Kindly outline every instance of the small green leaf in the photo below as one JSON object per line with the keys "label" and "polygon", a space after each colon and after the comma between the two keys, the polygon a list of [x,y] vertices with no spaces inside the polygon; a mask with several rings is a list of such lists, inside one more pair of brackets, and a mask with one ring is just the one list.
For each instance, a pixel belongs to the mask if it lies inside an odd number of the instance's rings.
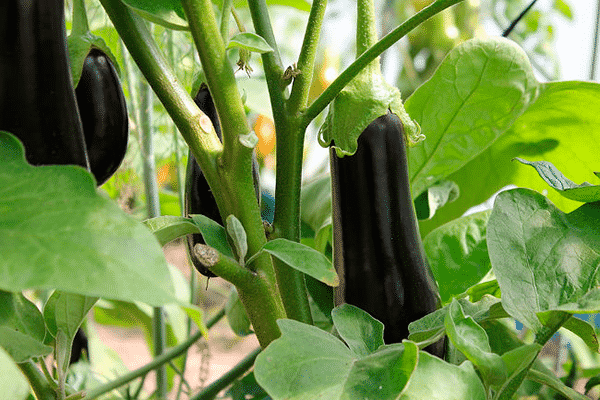
{"label": "small green leaf", "polygon": [[20,293],[13,293],[0,291],[0,322],[0,326],[7,327],[13,329],[29,336],[33,339],[43,343],[46,333],[46,326],[42,315],[37,307]]}
{"label": "small green leaf", "polygon": [[481,280],[491,269],[486,239],[486,228],[491,210],[458,218],[443,225],[430,232],[422,242],[433,274],[440,287],[440,295],[443,302],[449,301],[452,297],[462,293]]}
{"label": "small green leaf", "polygon": [[52,352],[52,347],[46,346],[41,342],[25,334],[6,326],[0,326],[0,349],[2,348],[18,363],[24,362],[32,358],[46,356]]}
{"label": "small green leaf", "polygon": [[544,181],[566,198],[577,201],[586,202],[594,202],[600,200],[600,185],[593,185],[587,182],[578,185],[564,176],[552,163],[545,161],[530,162],[519,157],[515,157],[515,160],[527,165],[533,166]]}
{"label": "small green leaf", "polygon": [[339,279],[333,265],[327,257],[310,247],[302,244],[285,239],[281,238],[267,242],[260,251],[265,251],[282,261],[293,268],[310,276],[331,286],[337,286],[339,283]]}
{"label": "small green leaf", "polygon": [[399,400],[454,400],[458,399],[481,400],[486,400],[485,390],[471,362],[466,361],[459,366],[453,365],[446,362],[424,352],[420,352],[417,367],[410,379],[408,386],[399,398]]}
{"label": "small green leaf", "polygon": [[[440,335],[445,329],[445,319],[448,312],[449,305],[446,306],[429,314],[422,318],[409,324],[409,340],[417,342],[423,342],[433,337]],[[475,322],[480,323],[489,319],[502,318],[508,316],[501,307],[497,308],[500,304],[500,299],[485,294],[480,301],[473,303],[465,299],[461,299],[457,300],[463,310],[464,315],[472,317]]]}
{"label": "small green leaf", "polygon": [[185,235],[200,232],[198,226],[188,218],[168,215],[165,215],[143,221],[143,222],[152,232],[158,240],[161,246],[163,246],[168,243],[177,238]]}
{"label": "small green leaf", "polygon": [[28,396],[30,392],[30,387],[26,379],[8,353],[0,346],[0,375],[3,379],[0,379],[0,395],[2,399],[21,400],[25,400]]}
{"label": "small green leaf", "polygon": [[[589,400],[589,397],[583,395],[579,393],[573,389],[567,386],[559,379],[552,375],[537,370],[531,369],[527,375],[527,379],[543,384],[553,389],[557,392],[561,394],[566,398],[572,400]],[[586,383],[586,392],[588,388]],[[595,378],[591,378],[589,382]]]}
{"label": "small green leaf", "polygon": [[484,329],[474,321],[472,317],[465,317],[462,308],[455,298],[448,308],[448,312],[445,318],[445,324],[446,332],[453,345],[469,359],[477,368],[481,372],[485,386],[497,386],[503,383],[507,378],[507,371],[506,366],[499,355],[492,353],[489,343],[489,339]]}
{"label": "small green leaf", "polygon": [[254,33],[248,32],[243,32],[235,35],[231,38],[227,46],[227,49],[234,48],[238,48],[243,49],[248,51],[262,54],[264,53],[273,52],[272,47],[260,36]]}
{"label": "small green leaf", "polygon": [[514,394],[523,381],[542,347],[540,344],[530,344],[518,347],[503,354],[501,357],[508,369],[508,378],[498,391],[494,399],[501,400],[509,400],[513,398]]}
{"label": "small green leaf", "polygon": [[187,30],[189,29],[184,10],[180,0],[123,0],[123,3],[130,7],[147,20],[164,26],[171,29],[182,30]]}
{"label": "small green leaf", "polygon": [[194,215],[189,216],[199,229],[205,242],[208,246],[212,247],[227,257],[234,258],[232,250],[227,240],[227,234],[225,228],[216,222],[203,215]]}
{"label": "small green leaf", "polygon": [[254,149],[258,143],[259,140],[258,137],[254,131],[250,131],[250,132],[244,135],[239,135],[239,140],[241,144],[245,147],[252,149]]}
{"label": "small green leaf", "polygon": [[321,399],[325,400],[332,399],[340,393],[355,360],[353,353],[336,337],[318,328],[291,320],[281,319],[277,321],[283,335],[270,344],[257,358],[255,364],[255,374],[257,382],[261,385],[274,400],[286,399],[293,400]]}
{"label": "small green leaf", "polygon": [[416,213],[419,220],[430,219],[434,216],[437,210],[446,204],[455,201],[459,196],[459,188],[453,181],[444,180],[431,186],[414,200]]}
{"label": "small green leaf", "polygon": [[382,323],[372,317],[367,313],[359,308],[348,304],[343,304],[334,309],[331,314],[335,326],[338,333],[357,357],[364,357],[376,351],[380,346],[384,345],[383,334],[384,327]]}
{"label": "small green leaf", "polygon": [[419,350],[413,342],[405,341],[403,343],[385,346],[378,351],[368,355],[355,362],[350,372],[340,398],[342,400],[372,399],[383,400],[396,400],[409,383],[412,375],[416,370]]}
{"label": "small green leaf", "polygon": [[248,250],[247,238],[246,233],[240,221],[233,215],[229,215],[226,220],[226,227],[228,235],[231,239],[236,249],[236,253],[238,256],[238,260],[241,265],[244,265],[244,261]]}
{"label": "small green leaf", "polygon": [[246,336],[254,332],[250,328],[251,324],[248,316],[239,298],[235,287],[232,287],[225,307],[225,311],[228,322],[233,332],[238,336]]}
{"label": "small green leaf", "polygon": [[52,336],[56,336],[59,331],[63,331],[71,341],[74,338],[77,331],[89,311],[94,305],[99,298],[93,297],[89,297],[65,292],[55,291],[47,301],[44,307],[44,318],[49,331]]}

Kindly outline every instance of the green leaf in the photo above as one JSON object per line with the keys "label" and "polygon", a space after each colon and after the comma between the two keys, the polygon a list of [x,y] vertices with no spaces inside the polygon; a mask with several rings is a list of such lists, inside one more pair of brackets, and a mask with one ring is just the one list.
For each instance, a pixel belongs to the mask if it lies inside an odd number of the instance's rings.
{"label": "green leaf", "polygon": [[386,400],[397,400],[398,396],[406,387],[417,366],[419,348],[414,343],[406,341],[401,344],[385,346],[378,351],[360,359],[354,363],[343,389],[340,399],[345,400],[369,399]]}
{"label": "green leaf", "polygon": [[282,333],[281,337],[272,342],[257,358],[254,372],[257,381],[274,400],[304,400],[309,399],[332,400],[345,400],[368,399],[388,400],[398,399],[399,393],[403,390],[417,364],[418,350],[415,344],[410,342],[385,346],[365,357],[357,359],[355,354],[336,337],[316,327],[291,320],[281,319],[277,321]]}
{"label": "green leaf", "polygon": [[[427,232],[436,227],[461,215],[470,207],[485,201],[493,194],[505,186],[511,184],[536,190],[540,192],[547,190],[547,184],[529,170],[511,161],[515,157],[529,159],[537,157],[551,162],[573,181],[582,182],[589,179],[589,171],[597,171],[598,145],[600,141],[600,113],[596,112],[600,107],[600,87],[599,83],[571,81],[540,84],[540,95],[515,122],[509,130],[490,147],[461,169],[447,178],[457,183],[460,187],[461,197],[456,201],[448,205],[430,221],[420,221],[421,232]],[[546,196],[560,209],[568,213],[582,204],[571,200],[554,191],[550,191]]]}
{"label": "green leaf", "polygon": [[4,326],[0,326],[0,348],[4,348],[14,361],[18,363],[24,362],[32,358],[46,356],[52,352],[52,348],[26,334],[20,332],[10,327]]}
{"label": "green leaf", "polygon": [[281,319],[277,321],[283,335],[270,344],[257,358],[255,364],[255,374],[257,382],[261,385],[274,400],[286,399],[291,400],[321,399],[325,400],[338,398],[355,360],[354,354],[336,337],[315,327],[291,320]]}
{"label": "green leaf", "polygon": [[66,372],[69,362],[70,353],[74,337],[77,331],[87,314],[99,298],[63,292],[55,291],[46,302],[43,313],[49,333],[55,338],[57,351],[57,363],[59,368]]}
{"label": "green leaf", "polygon": [[85,295],[144,302],[155,306],[176,302],[163,252],[155,238],[143,224],[126,214],[111,200],[97,193],[92,176],[82,168],[74,166],[47,166],[33,167],[25,162],[23,146],[14,136],[0,131],[0,238],[0,289],[15,292],[31,289],[55,289]]}
{"label": "green leaf", "polygon": [[432,185],[415,199],[415,211],[419,220],[430,219],[434,216],[437,210],[446,204],[455,201],[459,196],[459,188],[454,182],[445,180]]}
{"label": "green leaf", "polygon": [[600,224],[600,211],[595,203],[589,203],[569,215],[559,210],[545,197],[529,189],[516,189],[499,193],[488,224],[488,247],[494,272],[502,292],[502,303],[509,314],[536,332],[543,327],[536,314],[544,311],[559,310],[574,312],[587,312],[600,310],[600,292],[595,288],[598,284],[598,266],[600,262],[600,238],[597,234],[597,228]]}
{"label": "green leaf", "polygon": [[234,48],[238,48],[253,52],[260,53],[260,54],[272,52],[274,51],[262,37],[254,33],[248,32],[243,32],[235,35],[231,38],[227,46],[227,49]]}
{"label": "green leaf", "polygon": [[570,21],[574,20],[573,19],[573,13],[570,6],[563,0],[554,0],[553,4],[553,8],[560,12],[561,16],[562,15]]}
{"label": "green leaf", "polygon": [[487,248],[486,235],[486,228],[491,210],[455,219],[437,228],[428,234],[423,241],[424,248],[432,271],[439,286],[443,303],[449,301],[451,297],[463,293],[473,285],[480,281],[489,271],[491,267]]}
{"label": "green leaf", "polygon": [[227,234],[224,227],[204,215],[191,215],[189,216],[199,229],[202,235],[204,240],[207,245],[214,248],[227,257],[234,258],[232,250],[227,240]]}
{"label": "green leaf", "polygon": [[492,353],[489,342],[489,339],[484,329],[474,321],[472,317],[465,317],[462,308],[455,298],[449,306],[445,319],[445,324],[446,332],[453,345],[461,352],[475,365],[482,375],[484,383],[488,386],[497,386],[503,383],[507,378],[507,369],[502,359],[499,355]]}
{"label": "green leaf", "polygon": [[[442,308],[431,313],[420,319],[409,324],[409,340],[417,342],[424,342],[443,333],[445,329],[445,319],[448,312],[449,304]],[[485,295],[480,301],[473,303],[465,299],[459,299],[457,300],[461,307],[465,316],[470,316],[478,323],[491,319],[502,318],[507,316],[501,306],[500,299],[493,297],[489,295]]]}
{"label": "green leaf", "polygon": [[401,400],[454,400],[458,399],[481,400],[486,399],[484,388],[472,364],[467,360],[459,366],[453,365],[428,354],[424,352],[420,352],[417,367],[411,377],[407,388],[398,399]]}
{"label": "green leaf", "polygon": [[171,29],[181,30],[185,30],[189,29],[183,7],[180,0],[123,0],[123,3],[134,10],[143,17],[150,21],[164,26]]}
{"label": "green leaf", "polygon": [[0,326],[8,327],[27,335],[36,341],[43,342],[46,334],[46,326],[42,315],[37,307],[20,293],[13,293],[0,291],[0,303],[3,307],[0,307]]}
{"label": "green leaf", "polygon": [[457,171],[487,148],[506,131],[537,97],[539,86],[525,52],[513,42],[503,38],[492,37],[483,39],[473,39],[460,44],[449,53],[429,81],[418,88],[406,102],[406,110],[421,127],[427,139],[410,149],[409,162],[410,176],[413,196],[418,196],[429,186]]}
{"label": "green leaf", "polygon": [[364,357],[376,351],[380,346],[384,345],[383,334],[384,327],[382,323],[372,317],[367,313],[359,308],[348,304],[343,304],[334,309],[331,314],[335,326],[338,333],[357,357]]}
{"label": "green leaf", "polygon": [[[588,322],[574,316],[568,319],[562,326],[564,328],[579,336],[592,352],[597,353],[599,352],[599,342],[594,327]],[[550,318],[550,313],[555,313],[558,311],[549,311],[551,312],[538,313],[538,317],[543,325],[546,325],[546,323]]]}
{"label": "green leaf", "polygon": [[15,363],[4,349],[0,346],[0,375],[3,379],[0,379],[0,397],[4,399],[19,400],[23,400],[27,398],[30,392],[30,388],[28,382]]}
{"label": "green leaf", "polygon": [[179,237],[189,234],[200,232],[197,226],[188,218],[177,216],[165,215],[167,216],[161,216],[143,221],[143,222],[152,232],[162,246]]}
{"label": "green leaf", "polygon": [[545,161],[530,162],[515,156],[515,160],[527,165],[533,166],[544,181],[563,196],[569,199],[582,202],[594,202],[600,200],[600,185],[593,185],[587,182],[578,185],[564,176],[552,163]]}
{"label": "green leaf", "polygon": [[293,268],[310,276],[331,286],[337,286],[339,283],[339,279],[331,262],[326,256],[308,246],[282,238],[278,238],[267,242],[261,250],[267,252]]}
{"label": "green leaf", "polygon": [[234,333],[238,336],[246,336],[254,332],[250,328],[251,324],[248,316],[238,296],[237,290],[232,286],[225,308],[225,312],[229,325]]}
{"label": "green leaf", "polygon": [[330,175],[326,174],[313,180],[309,183],[302,186],[301,197],[301,220],[310,226],[313,231],[317,232],[326,225],[331,223],[331,182]]}
{"label": "green leaf", "polygon": [[228,235],[231,239],[236,249],[236,253],[238,256],[238,260],[241,265],[244,265],[244,261],[248,250],[247,237],[246,233],[240,221],[233,215],[229,215],[226,220],[226,227]]}
{"label": "green leaf", "polygon": [[494,400],[510,400],[525,378],[530,368],[534,362],[542,346],[538,344],[530,344],[518,347],[503,354],[501,357],[508,369],[509,376],[502,387],[498,390]]}
{"label": "green leaf", "polygon": [[571,388],[567,386],[559,379],[552,375],[535,370],[531,369],[527,374],[527,378],[542,384],[546,385],[571,400],[589,400],[589,397],[583,395],[579,393]]}

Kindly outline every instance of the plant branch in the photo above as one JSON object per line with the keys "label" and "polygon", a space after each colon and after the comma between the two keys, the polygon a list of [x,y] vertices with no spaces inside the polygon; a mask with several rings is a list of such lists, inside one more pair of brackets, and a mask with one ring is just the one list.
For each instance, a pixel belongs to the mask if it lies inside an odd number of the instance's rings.
{"label": "plant branch", "polygon": [[246,356],[246,357],[215,381],[206,387],[200,392],[189,399],[191,400],[211,400],[215,398],[219,392],[228,386],[252,367],[256,358],[261,351],[261,349],[257,348]]}
{"label": "plant branch", "polygon": [[[300,126],[299,111],[306,106],[310,86],[312,82],[316,52],[327,0],[315,0],[312,5],[297,66],[301,73],[295,77],[290,97],[287,104],[288,121],[280,121],[277,130],[277,154],[285,154],[285,160],[280,156],[276,165],[276,207],[274,221],[274,231],[273,238],[280,237],[295,241],[300,241],[300,201],[304,139],[306,127]],[[283,263],[275,260],[279,288],[286,288],[281,293],[288,318],[312,324],[312,318],[308,301],[304,274],[291,268]],[[283,124],[287,124],[287,129],[280,128]],[[273,112],[278,112],[274,107]]]}
{"label": "plant branch", "polygon": [[222,151],[222,145],[215,132],[205,132],[202,123],[204,114],[198,108],[191,97],[171,70],[168,63],[153,39],[143,20],[132,11],[119,0],[100,0],[104,8],[123,41],[148,82],[171,117],[191,149],[209,183],[218,182],[216,160]]}
{"label": "plant branch", "polygon": [[233,0],[223,0],[223,4],[222,9],[220,25],[220,31],[222,39],[225,43],[229,38],[229,31],[230,11],[232,7]]}
{"label": "plant branch", "polygon": [[71,35],[77,36],[78,35],[82,35],[86,33],[90,30],[87,17],[84,0],[73,0],[73,14]]}
{"label": "plant branch", "polygon": [[373,46],[359,56],[351,65],[338,76],[334,81],[313,103],[304,113],[303,118],[303,126],[307,126],[315,117],[319,115],[332,100],[340,93],[342,89],[370,63],[382,53],[403,37],[409,32],[426,20],[438,13],[464,0],[438,0],[423,9],[380,40]]}
{"label": "plant branch", "polygon": [[[90,400],[95,399],[136,379],[145,376],[151,371],[179,356],[185,352],[198,340],[202,337],[202,332],[198,331],[183,342],[167,351],[147,364],[118,378],[103,385],[90,390],[84,400]],[[225,311],[223,307],[218,313],[209,320],[206,324],[207,330],[212,327],[225,315]]]}
{"label": "plant branch", "polygon": [[19,368],[27,378],[33,391],[35,395],[37,400],[56,400],[55,391],[51,387],[48,381],[45,376],[35,365],[32,360],[30,360],[25,362],[16,364]]}

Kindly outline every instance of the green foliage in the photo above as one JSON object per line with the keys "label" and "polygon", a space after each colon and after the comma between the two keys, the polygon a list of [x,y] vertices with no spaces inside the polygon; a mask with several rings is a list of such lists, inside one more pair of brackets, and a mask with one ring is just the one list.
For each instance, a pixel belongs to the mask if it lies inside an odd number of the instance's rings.
{"label": "green foliage", "polygon": [[142,224],[122,212],[112,201],[96,193],[92,176],[81,168],[73,166],[52,166],[34,167],[26,163],[22,145],[10,134],[0,132],[0,181],[4,182],[0,190],[0,210],[5,210],[0,216],[0,252],[4,255],[0,262],[0,289],[16,292],[27,289],[55,288],[66,292],[117,299],[136,300],[155,305],[175,302],[169,274],[163,254],[156,240]]}

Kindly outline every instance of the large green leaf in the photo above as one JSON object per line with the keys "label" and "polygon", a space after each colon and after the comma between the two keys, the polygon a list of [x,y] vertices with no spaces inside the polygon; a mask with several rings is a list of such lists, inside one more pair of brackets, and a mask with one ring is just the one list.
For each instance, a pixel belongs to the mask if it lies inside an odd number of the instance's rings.
{"label": "large green leaf", "polygon": [[463,293],[473,285],[477,283],[487,274],[491,267],[487,250],[486,233],[487,222],[491,211],[485,211],[453,220],[437,228],[428,234],[423,241],[424,248],[432,270],[439,287],[442,301],[446,302],[453,296]]}
{"label": "large green leaf", "polygon": [[279,320],[278,324],[282,332],[282,336],[270,344],[257,358],[255,365],[256,380],[274,400],[303,400],[310,399],[333,400],[347,400],[366,399],[391,400],[396,399],[405,387],[416,366],[418,355],[418,350],[415,344],[410,342],[381,347],[376,351],[362,357],[355,353],[336,337],[316,327],[291,320]]}
{"label": "large green leaf", "polygon": [[10,356],[6,352],[5,350],[0,347],[0,375],[3,379],[0,379],[0,397],[4,399],[21,400],[25,400],[30,392],[29,384],[26,379]]}
{"label": "large green leaf", "polygon": [[501,289],[503,306],[509,314],[534,330],[539,330],[543,326],[536,314],[553,310],[573,312],[592,312],[600,309],[600,290],[596,289],[599,281],[600,247],[600,238],[597,233],[600,225],[600,210],[597,203],[589,203],[569,214],[564,214],[545,197],[529,189],[516,189],[501,193],[497,198],[488,225],[488,247],[493,269]]}
{"label": "large green leaf", "polygon": [[469,40],[454,48],[443,61],[431,79],[414,92],[406,102],[406,110],[420,125],[426,139],[410,149],[409,166],[413,195],[417,196],[429,186],[457,171],[487,148],[504,133],[537,97],[539,85],[535,78],[530,64],[524,51],[513,42],[502,38],[486,38]]}
{"label": "large green leaf", "polygon": [[98,194],[91,175],[81,168],[74,166],[52,166],[34,167],[26,163],[22,144],[10,134],[0,132],[0,238],[0,289],[17,292],[28,289],[55,289],[84,295],[143,302],[154,305],[176,302],[168,269],[160,245],[145,226],[120,210],[114,202]]}
{"label": "large green leaf", "polygon": [[343,304],[334,309],[331,314],[335,326],[338,333],[348,346],[357,356],[362,357],[367,356],[377,350],[380,346],[384,345],[383,334],[384,327],[382,323],[374,318],[364,311],[354,306],[347,304]]}
{"label": "large green leaf", "polygon": [[480,372],[486,386],[498,386],[505,382],[508,376],[506,365],[500,356],[493,353],[490,347],[489,339],[484,329],[478,324],[474,320],[471,316],[465,316],[462,308],[455,298],[449,306],[445,319],[445,324],[446,332],[453,345],[461,352],[475,365]]}
{"label": "large green leaf", "polygon": [[447,363],[440,359],[420,351],[417,368],[411,377],[407,388],[403,394],[398,398],[401,400],[454,400],[458,399],[481,400],[486,399],[484,388],[472,364],[468,360],[459,366]]}
{"label": "large green leaf", "polygon": [[[526,168],[515,162],[510,161],[516,156],[532,161],[539,160],[549,161],[573,181],[582,182],[589,179],[592,172],[600,169],[598,162],[598,150],[600,146],[600,104],[600,85],[595,82],[554,82],[542,84],[539,97],[516,121],[507,133],[463,168],[447,178],[459,184],[461,196],[458,200],[445,206],[432,220],[420,221],[420,228],[423,233],[459,216],[470,207],[485,201],[494,193],[508,184],[531,188],[542,192],[548,189],[547,184]],[[565,198],[555,191],[550,191],[547,196],[558,207],[567,213],[581,204]]]}

